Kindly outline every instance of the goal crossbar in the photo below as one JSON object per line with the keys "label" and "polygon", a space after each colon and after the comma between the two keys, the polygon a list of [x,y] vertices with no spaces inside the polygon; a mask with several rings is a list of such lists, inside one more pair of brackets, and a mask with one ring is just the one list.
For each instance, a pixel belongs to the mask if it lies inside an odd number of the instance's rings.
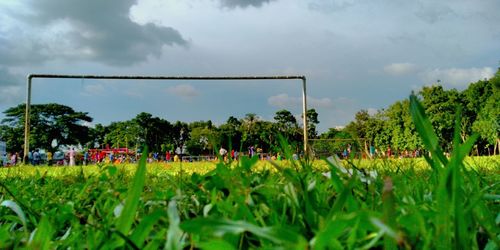
{"label": "goal crossbar", "polygon": [[137,75],[133,76],[127,75],[76,75],[54,74],[29,74],[27,77],[27,90],[25,114],[24,139],[24,145],[23,160],[26,165],[28,158],[29,147],[30,127],[31,90],[33,79],[38,78],[67,79],[96,79],[119,80],[300,80],[302,81],[303,121],[303,132],[304,154],[308,155],[307,114],[306,76],[288,76],[284,75],[278,76],[151,76]]}

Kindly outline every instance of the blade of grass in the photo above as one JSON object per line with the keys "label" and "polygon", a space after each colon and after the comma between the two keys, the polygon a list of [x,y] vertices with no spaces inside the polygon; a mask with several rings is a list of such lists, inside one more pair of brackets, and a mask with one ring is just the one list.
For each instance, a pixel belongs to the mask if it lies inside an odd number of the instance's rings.
{"label": "blade of grass", "polygon": [[180,222],[179,214],[177,209],[177,205],[175,201],[171,201],[168,205],[169,229],[168,227],[167,235],[167,239],[165,245],[165,249],[170,250],[177,250],[182,249],[182,237],[183,233],[179,226]]}
{"label": "blade of grass", "polygon": [[144,217],[140,224],[135,228],[133,233],[130,238],[140,249],[142,247],[145,241],[147,236],[151,233],[152,230],[154,225],[158,222],[165,213],[163,212],[165,211],[157,210],[156,211]]}
{"label": "blade of grass", "polygon": [[190,233],[212,237],[220,237],[226,234],[233,234],[238,235],[245,232],[249,232],[263,239],[268,240],[277,244],[281,244],[290,246],[294,246],[294,248],[303,249],[305,248],[306,241],[302,236],[288,229],[277,227],[260,227],[244,221],[234,221],[225,219],[211,218],[196,218],[181,223],[181,228],[185,231]]}
{"label": "blade of grass", "polygon": [[127,197],[125,201],[124,208],[117,222],[116,226],[118,231],[125,235],[128,235],[134,220],[137,209],[142,191],[143,191],[147,169],[146,168],[147,152],[149,151],[145,148],[141,157],[134,177],[129,189]]}
{"label": "blade of grass", "polygon": [[42,218],[38,224],[37,228],[35,229],[33,238],[30,240],[29,244],[29,248],[34,249],[50,249],[50,245],[52,234],[52,228],[48,219],[46,216],[42,217]]}
{"label": "blade of grass", "polygon": [[447,191],[451,192],[451,195],[454,218],[454,249],[465,249],[469,246],[469,242],[467,240],[468,236],[467,231],[467,226],[464,217],[463,196],[462,187],[463,179],[461,175],[461,169],[463,157],[464,153],[469,153],[467,152],[461,152],[460,138],[461,115],[461,111],[458,107],[456,114],[455,120],[454,137],[453,142],[454,148],[451,159],[447,168],[451,169],[452,173],[451,180],[452,189]]}
{"label": "blade of grass", "polygon": [[341,193],[344,188],[344,185],[340,178],[338,174],[338,167],[333,164],[333,163],[326,159],[323,160],[327,163],[327,164],[330,170],[330,177],[332,181],[334,187],[338,193]]}
{"label": "blade of grass", "polygon": [[438,138],[433,129],[432,125],[430,121],[426,115],[423,107],[418,100],[416,96],[412,94],[410,97],[410,112],[417,131],[424,144],[425,148],[430,151],[433,159],[438,159],[440,163],[444,166],[446,165],[448,161],[444,155],[442,150],[439,146],[439,142]]}
{"label": "blade of grass", "polygon": [[[391,178],[387,177],[384,182],[384,185],[382,193],[383,211],[383,221],[387,226],[393,230],[396,230],[396,219],[397,217],[395,207],[395,199],[393,191],[393,183]],[[394,236],[390,236],[386,234],[384,237],[384,249],[397,249],[397,244],[396,240]]]}
{"label": "blade of grass", "polygon": [[22,209],[16,202],[9,200],[4,200],[0,205],[1,206],[10,208],[10,209],[16,213],[21,222],[23,226],[23,230],[25,231],[29,230],[27,228],[27,220],[25,214]]}
{"label": "blade of grass", "polygon": [[349,181],[345,187],[335,201],[329,213],[327,218],[331,218],[342,211],[342,209],[345,205],[349,197],[352,196],[352,189],[355,184],[358,177],[356,172],[354,172],[354,173]]}

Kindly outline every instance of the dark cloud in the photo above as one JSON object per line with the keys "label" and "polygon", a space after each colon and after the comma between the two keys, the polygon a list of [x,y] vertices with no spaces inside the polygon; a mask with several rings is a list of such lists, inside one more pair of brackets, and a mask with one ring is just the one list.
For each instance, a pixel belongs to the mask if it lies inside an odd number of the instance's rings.
{"label": "dark cloud", "polygon": [[13,66],[20,65],[41,63],[47,59],[46,53],[44,51],[45,46],[43,42],[39,40],[35,39],[31,36],[27,36],[21,33],[16,33],[7,38],[0,36],[0,68],[2,65],[6,66]]}
{"label": "dark cloud", "polygon": [[20,79],[12,74],[6,69],[8,68],[2,67],[0,64],[0,87],[11,86],[16,85],[20,80]]}
{"label": "dark cloud", "polygon": [[[178,31],[170,27],[160,27],[152,24],[140,25],[132,21],[129,17],[129,11],[131,6],[137,2],[133,0],[88,0],[84,1],[76,0],[32,0],[27,4],[33,13],[28,16],[22,16],[24,22],[39,29],[52,27],[63,24],[70,27],[58,36],[51,38],[51,48],[45,50],[51,52],[43,54],[44,44],[34,44],[39,48],[30,50],[41,57],[52,59],[51,57],[89,60],[107,63],[113,65],[127,65],[146,60],[148,56],[160,56],[163,45],[177,45],[186,46],[187,42]],[[59,43],[67,46],[60,48],[73,51],[58,51],[52,47]],[[0,53],[3,52],[0,46]],[[38,34],[34,34],[35,39]]]}
{"label": "dark cloud", "polygon": [[225,7],[233,9],[235,8],[260,7],[264,5],[276,0],[220,0],[222,7]]}
{"label": "dark cloud", "polygon": [[0,66],[0,107],[3,105],[8,105],[18,103],[22,100],[22,87],[18,84],[22,82],[21,78],[15,75],[10,73],[7,68]]}

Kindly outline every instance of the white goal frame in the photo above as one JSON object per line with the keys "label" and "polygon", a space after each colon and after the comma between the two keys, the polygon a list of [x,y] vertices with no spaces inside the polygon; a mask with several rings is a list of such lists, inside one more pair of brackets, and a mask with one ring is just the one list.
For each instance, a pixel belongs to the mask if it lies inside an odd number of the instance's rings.
{"label": "white goal frame", "polygon": [[51,74],[29,74],[27,77],[27,90],[25,114],[24,137],[24,145],[23,160],[26,165],[28,161],[30,129],[31,89],[33,79],[37,78],[80,79],[94,79],[117,80],[302,80],[303,124],[303,132],[304,154],[307,157],[309,152],[307,129],[307,106],[306,83],[306,76],[137,76],[115,75],[73,75]]}

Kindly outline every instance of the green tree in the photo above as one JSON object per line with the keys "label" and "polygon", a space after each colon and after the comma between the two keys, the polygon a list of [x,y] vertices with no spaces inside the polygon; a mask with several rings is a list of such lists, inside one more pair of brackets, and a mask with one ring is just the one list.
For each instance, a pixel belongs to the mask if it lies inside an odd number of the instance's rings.
{"label": "green tree", "polygon": [[276,112],[274,119],[276,122],[275,124],[277,129],[289,142],[296,141],[299,134],[299,130],[297,121],[296,119],[290,111],[284,109]]}
{"label": "green tree", "polygon": [[410,112],[409,107],[410,104],[408,100],[398,101],[389,107],[386,111],[387,121],[386,125],[391,134],[390,135],[390,145],[392,149],[400,151],[407,150],[412,150],[416,149],[421,146],[421,142],[416,132],[416,129],[413,123]]}
{"label": "green tree", "polygon": [[454,89],[448,90],[444,90],[442,86],[436,84],[435,86],[425,87],[419,92],[423,99],[422,103],[425,108],[425,111],[429,118],[440,140],[440,143],[443,148],[450,150],[453,139],[454,117],[457,110],[457,107],[462,105],[458,91]]}
{"label": "green tree", "polygon": [[187,150],[191,155],[214,154],[215,152],[216,146],[219,146],[219,140],[220,142],[219,134],[214,126],[210,120],[208,121],[200,121],[194,122],[189,124],[190,136],[186,143]]}
{"label": "green tree", "polygon": [[357,138],[361,138],[366,139],[369,128],[370,120],[370,116],[367,110],[364,109],[359,111],[355,114],[355,120],[349,123],[345,128],[346,131],[350,133],[353,137]]}
{"label": "green tree", "polygon": [[229,149],[233,149],[240,150],[242,137],[242,133],[240,129],[241,123],[238,119],[232,116],[230,116],[227,121],[223,124],[219,126],[220,139],[219,143],[223,146],[228,148]]}
{"label": "green tree", "polygon": [[493,82],[488,80],[481,80],[477,82],[470,84],[466,90],[461,93],[464,104],[464,108],[463,110],[461,134],[463,140],[467,139],[467,135],[470,135],[473,131],[472,127],[474,122],[478,119],[479,114],[490,97],[493,93]]}
{"label": "green tree", "polygon": [[[30,148],[43,148],[51,151],[55,151],[59,145],[68,145],[79,144],[84,145],[90,141],[89,128],[85,123],[91,122],[92,118],[85,112],[76,112],[70,107],[64,105],[53,103],[48,104],[39,104],[31,105],[30,120],[31,125],[30,134]],[[21,151],[19,140],[12,137],[24,138],[19,135],[20,131],[24,132],[25,110],[25,104],[21,104],[17,106],[9,108],[4,113],[6,117],[2,120],[2,124],[11,129],[2,129],[2,133],[6,133],[5,137],[14,144],[8,146],[12,151]]]}
{"label": "green tree", "polygon": [[317,133],[316,126],[320,123],[318,119],[318,114],[314,108],[308,110],[306,115],[307,119],[308,138],[311,139],[317,138]]}
{"label": "green tree", "polygon": [[248,147],[253,146],[257,143],[258,143],[260,138],[258,129],[258,125],[257,125],[260,120],[260,119],[257,115],[253,113],[250,113],[245,115],[245,117],[241,120],[241,124],[240,128],[242,135],[242,139],[243,147]]}
{"label": "green tree", "polygon": [[485,146],[487,147],[489,155],[491,152],[489,147],[493,147],[493,153],[496,154],[498,149],[500,152],[500,110],[499,106],[500,100],[500,69],[496,74],[491,80],[492,89],[492,93],[482,106],[480,110],[477,118],[474,122],[472,126],[472,130],[478,133],[487,143]]}
{"label": "green tree", "polygon": [[159,152],[162,150],[161,145],[173,141],[173,137],[175,137],[174,131],[172,124],[166,120],[162,119],[158,117],[154,117],[148,113],[142,112],[135,117],[132,121],[139,127],[138,136],[138,140],[142,143],[146,144],[152,152]]}
{"label": "green tree", "polygon": [[140,133],[141,129],[138,124],[133,121],[129,120],[129,121],[118,122],[114,122],[110,124],[107,128],[107,132],[104,137],[103,144],[107,144],[112,147],[115,148],[125,147],[130,148],[139,148],[144,141],[140,139]]}
{"label": "green tree", "polygon": [[7,151],[12,152],[20,152],[23,148],[24,140],[23,142],[24,136],[24,127],[16,126],[0,125],[0,139],[6,142],[7,147]]}
{"label": "green tree", "polygon": [[106,135],[109,131],[108,126],[105,126],[101,124],[96,124],[94,127],[89,130],[91,140],[88,145],[89,148],[101,148],[105,143],[105,139]]}
{"label": "green tree", "polygon": [[171,129],[171,134],[174,147],[176,150],[177,148],[181,149],[183,148],[190,137],[190,132],[189,125],[186,123],[180,121],[176,121],[173,125]]}
{"label": "green tree", "polygon": [[370,124],[369,129],[367,132],[367,138],[369,138],[373,144],[374,147],[379,149],[383,151],[386,151],[388,147],[391,143],[392,137],[392,133],[391,129],[389,125],[389,119],[387,116],[387,110],[379,110],[373,117],[371,121],[371,126]]}

